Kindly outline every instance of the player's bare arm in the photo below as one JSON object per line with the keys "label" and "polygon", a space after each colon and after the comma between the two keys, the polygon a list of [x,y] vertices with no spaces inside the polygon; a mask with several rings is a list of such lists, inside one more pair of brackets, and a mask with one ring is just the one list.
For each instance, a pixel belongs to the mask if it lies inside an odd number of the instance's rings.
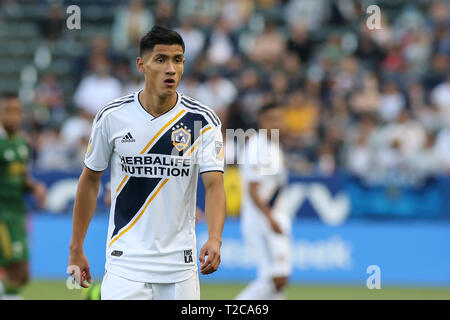
{"label": "player's bare arm", "polygon": [[80,270],[81,280],[80,285],[85,288],[90,286],[84,282],[92,283],[88,260],[87,259],[84,253],[83,244],[90,222],[94,214],[95,210],[102,172],[93,171],[85,166],[79,180],[74,204],[72,238],[71,238],[69,258],[69,266],[78,266]]}
{"label": "player's bare arm", "polygon": [[47,190],[45,184],[42,183],[37,181],[32,178],[28,171],[26,173],[26,178],[24,188],[26,192],[30,192],[34,196],[37,201],[38,204],[41,209],[44,207],[46,199],[46,194]]}
{"label": "player's bare arm", "polygon": [[261,211],[264,214],[268,220],[274,232],[282,234],[282,231],[279,225],[273,217],[272,215],[272,211],[268,205],[262,201],[258,193],[259,186],[259,182],[251,182],[249,185],[249,193],[251,198],[254,203]]}
{"label": "player's bare arm", "polygon": [[[223,173],[218,171],[211,171],[202,174],[202,178],[205,188],[205,215],[208,231],[208,240],[201,249],[199,257],[199,261],[201,262],[200,271],[203,274],[209,274],[217,271],[220,264],[220,249],[222,242],[222,233],[224,225],[226,212],[226,206],[225,193],[223,179]],[[205,255],[208,258],[205,260]]]}

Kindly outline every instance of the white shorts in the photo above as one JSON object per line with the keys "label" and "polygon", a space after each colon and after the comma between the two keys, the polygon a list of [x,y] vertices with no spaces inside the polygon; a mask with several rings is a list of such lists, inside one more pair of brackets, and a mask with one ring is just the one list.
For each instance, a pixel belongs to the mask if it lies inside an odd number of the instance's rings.
{"label": "white shorts", "polygon": [[124,278],[110,272],[106,272],[103,278],[101,289],[101,299],[104,300],[200,300],[200,291],[199,280],[197,271],[193,271],[193,275],[188,279],[180,282],[172,283],[149,283],[133,281]]}
{"label": "white shorts", "polygon": [[272,231],[254,230],[244,230],[243,234],[246,244],[248,252],[256,259],[258,270],[258,277],[261,278],[288,277],[291,273],[292,267],[291,247],[290,236],[285,234],[278,234]]}

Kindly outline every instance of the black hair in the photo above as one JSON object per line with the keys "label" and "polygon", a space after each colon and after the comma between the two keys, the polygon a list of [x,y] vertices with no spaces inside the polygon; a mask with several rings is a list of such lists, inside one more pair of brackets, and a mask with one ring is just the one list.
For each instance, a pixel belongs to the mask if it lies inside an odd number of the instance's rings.
{"label": "black hair", "polygon": [[261,116],[265,114],[267,112],[273,109],[281,109],[281,107],[277,104],[273,102],[269,102],[269,103],[264,104],[260,107],[258,111],[258,115]]}
{"label": "black hair", "polygon": [[168,45],[179,44],[182,48],[184,54],[185,48],[184,42],[182,38],[177,32],[167,28],[163,26],[154,26],[150,31],[141,38],[140,42],[139,53],[141,57],[146,51],[153,50],[154,46],[159,44]]}

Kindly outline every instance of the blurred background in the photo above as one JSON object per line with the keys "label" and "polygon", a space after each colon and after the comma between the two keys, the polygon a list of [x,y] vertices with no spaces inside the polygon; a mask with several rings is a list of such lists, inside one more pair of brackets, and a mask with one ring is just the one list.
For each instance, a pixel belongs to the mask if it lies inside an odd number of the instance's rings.
{"label": "blurred background", "polygon": [[[18,91],[26,111],[23,127],[32,150],[32,175],[46,184],[49,192],[46,209],[40,212],[29,198],[29,236],[32,280],[23,294],[30,299],[81,298],[80,290],[68,290],[65,285],[71,227],[71,215],[78,177],[81,171],[93,116],[108,101],[142,88],[143,79],[135,68],[138,39],[156,24],[173,28],[181,34],[186,44],[186,65],[180,91],[212,107],[221,119],[224,129],[254,129],[258,107],[273,99],[284,109],[285,121],[282,143],[287,155],[289,209],[294,217],[293,236],[293,272],[287,298],[292,299],[329,299],[450,298],[450,2],[435,0],[392,1],[324,0],[208,0],[76,1],[81,13],[80,29],[68,29],[73,11],[67,11],[71,1],[21,0],[0,0],[0,91]],[[225,173],[228,212],[224,233],[221,269],[213,275],[201,277],[203,299],[232,299],[256,274],[254,260],[243,247],[239,226],[242,181],[237,166],[228,164]],[[103,276],[108,209],[104,199],[109,173],[105,173],[96,212],[86,240],[86,250],[96,282]],[[375,264],[381,272],[381,290],[369,290],[365,285]],[[371,16],[366,10],[371,5],[380,6],[380,29],[369,29]],[[207,234],[204,221],[198,221],[198,244],[202,244]],[[199,185],[198,206],[203,207],[204,191]],[[233,141],[226,141],[226,148],[233,147]]]}

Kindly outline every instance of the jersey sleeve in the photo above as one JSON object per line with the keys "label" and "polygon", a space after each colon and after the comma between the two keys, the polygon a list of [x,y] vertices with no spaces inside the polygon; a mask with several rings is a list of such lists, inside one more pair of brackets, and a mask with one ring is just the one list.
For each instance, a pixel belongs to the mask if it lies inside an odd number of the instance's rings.
{"label": "jersey sleeve", "polygon": [[203,134],[198,155],[199,172],[202,173],[209,171],[219,171],[224,172],[224,155],[223,140],[221,130],[221,125],[212,127]]}
{"label": "jersey sleeve", "polygon": [[109,135],[106,120],[104,116],[102,119],[98,121],[94,120],[92,127],[91,135],[85,157],[84,164],[90,169],[96,171],[104,171],[108,167],[112,152],[113,148],[113,142],[109,140]]}

